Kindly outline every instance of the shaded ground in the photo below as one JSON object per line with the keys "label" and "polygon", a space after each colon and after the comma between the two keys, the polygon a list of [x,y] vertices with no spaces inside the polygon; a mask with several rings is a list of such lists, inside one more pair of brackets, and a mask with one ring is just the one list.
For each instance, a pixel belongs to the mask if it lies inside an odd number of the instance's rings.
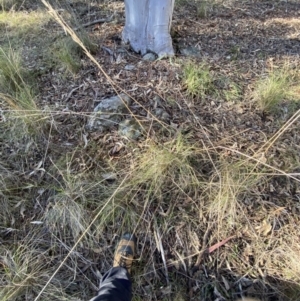
{"label": "shaded ground", "polygon": [[[89,6],[77,0],[71,7],[82,24],[114,15],[113,21],[89,26],[88,31],[99,46],[95,58],[114,82],[118,92],[123,89],[136,101],[131,107],[131,115],[142,123],[146,131],[138,142],[129,141],[119,135],[116,128],[108,132],[88,132],[85,127],[89,115],[100,100],[115,94],[114,89],[97,67],[85,57],[81,58],[81,70],[75,75],[70,75],[49,60],[44,51],[40,51],[40,44],[28,39],[23,50],[27,65],[38,74],[38,106],[51,112],[51,122],[46,125],[46,134],[30,143],[27,139],[2,143],[0,156],[13,159],[24,156],[21,170],[17,161],[7,159],[6,168],[20,171],[17,175],[24,188],[13,202],[13,223],[10,217],[4,224],[0,242],[8,249],[24,240],[38,241],[37,245],[48,265],[50,275],[66,255],[78,237],[69,233],[69,229],[59,229],[59,224],[44,221],[43,230],[37,231],[32,221],[40,221],[54,206],[55,198],[62,190],[86,209],[85,214],[93,216],[102,208],[106,208],[91,230],[86,241],[77,247],[55,278],[54,286],[61,281],[60,289],[74,300],[86,300],[95,294],[100,276],[111,266],[114,247],[124,228],[134,228],[139,240],[137,261],[133,274],[135,300],[235,300],[243,294],[267,300],[298,300],[300,292],[295,283],[300,275],[292,275],[290,279],[285,279],[280,268],[282,250],[279,241],[289,241],[289,235],[299,229],[299,182],[289,177],[283,177],[278,170],[291,174],[299,173],[299,120],[295,121],[274,143],[270,143],[271,137],[281,129],[299,106],[290,109],[289,103],[283,102],[277,114],[270,115],[260,111],[249,96],[255,81],[269,70],[279,68],[287,62],[295,69],[299,68],[300,40],[300,4],[296,1],[229,1],[208,6],[208,17],[198,18],[193,4],[185,3],[176,7],[172,32],[177,55],[174,59],[151,62],[144,61],[121,42],[120,36],[124,22],[123,3],[118,1],[94,2]],[[106,207],[104,199],[112,194],[126,174],[135,173],[136,153],[143,153],[153,139],[158,145],[176,138],[182,132],[189,143],[202,148],[202,153],[195,158],[195,169],[202,182],[217,182],[220,176],[215,170],[216,166],[234,165],[248,155],[274,167],[271,171],[265,166],[260,170],[255,164],[250,166],[250,174],[267,173],[239,194],[239,202],[235,209],[236,221],[231,223],[228,217],[213,215],[208,198],[209,188],[214,194],[214,189],[205,187],[175,189],[171,179],[166,179],[166,184],[158,194],[149,195],[146,184],[122,190],[114,199],[116,207]],[[182,81],[183,68],[191,59],[194,64],[207,63],[214,78],[214,89],[201,98],[188,96]],[[96,191],[85,185],[106,171],[118,173],[118,180],[112,183],[102,180]],[[43,28],[42,32],[56,38],[62,30],[50,20]],[[234,235],[227,244],[207,255],[206,248]],[[168,113],[169,118],[158,123],[154,118],[157,106]],[[34,291],[21,300],[33,300],[40,288]],[[161,251],[165,255],[168,267],[166,273]],[[265,222],[273,229],[264,234]],[[243,177],[243,169],[238,169],[237,177]],[[260,243],[265,245],[265,252],[261,253]],[[23,199],[28,199],[24,206],[19,204]],[[21,154],[25,144],[27,155]],[[161,238],[164,250],[158,247]]]}

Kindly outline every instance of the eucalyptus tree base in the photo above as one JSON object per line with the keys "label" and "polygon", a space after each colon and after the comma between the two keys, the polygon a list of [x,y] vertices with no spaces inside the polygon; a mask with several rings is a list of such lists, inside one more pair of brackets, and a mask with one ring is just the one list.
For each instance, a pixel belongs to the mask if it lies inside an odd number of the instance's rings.
{"label": "eucalyptus tree base", "polygon": [[170,31],[175,0],[125,0],[125,10],[126,20],[124,29],[122,35],[124,42],[129,43],[134,51],[142,54],[143,55],[149,52],[157,54],[159,58],[174,56],[174,51],[170,34]]}

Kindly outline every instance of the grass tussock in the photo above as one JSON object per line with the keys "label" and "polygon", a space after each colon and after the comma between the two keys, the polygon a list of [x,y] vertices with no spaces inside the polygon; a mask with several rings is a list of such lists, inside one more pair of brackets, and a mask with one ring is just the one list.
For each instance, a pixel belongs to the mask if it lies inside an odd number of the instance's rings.
{"label": "grass tussock", "polygon": [[7,49],[0,48],[0,69],[1,71],[0,76],[0,80],[1,90],[9,93],[10,91],[17,92],[23,89],[26,84],[23,78],[30,78],[30,75],[27,70],[23,67],[22,62],[21,54],[11,48]]}
{"label": "grass tussock", "polygon": [[37,111],[33,86],[32,88],[33,79],[32,75],[23,67],[21,55],[16,51],[10,48],[6,49],[0,48],[0,85],[1,89],[5,94],[1,93],[1,97],[13,111],[14,110]]}
{"label": "grass tussock", "polygon": [[188,94],[194,97],[201,98],[209,94],[214,91],[213,76],[208,66],[204,64],[198,65],[190,62],[184,67],[183,74],[183,82],[186,87]]}
{"label": "grass tussock", "polygon": [[298,72],[287,67],[283,67],[282,69],[277,70],[273,70],[267,74],[267,76],[258,80],[252,92],[252,98],[259,108],[261,110],[268,113],[275,113],[279,111],[281,105],[287,103],[291,106],[296,103],[300,101],[299,86],[299,76]]}
{"label": "grass tussock", "polygon": [[146,185],[149,192],[155,194],[161,192],[162,188],[167,183],[173,182],[184,190],[199,185],[199,181],[196,172],[191,163],[192,158],[199,156],[201,158],[201,149],[188,143],[186,139],[183,135],[179,134],[177,137],[163,144],[156,143],[150,140],[146,142],[144,147],[132,163],[130,172],[132,176],[130,183],[134,186]]}
{"label": "grass tussock", "polygon": [[85,212],[84,207],[80,202],[75,200],[69,195],[65,193],[58,193],[53,199],[49,205],[47,212],[44,217],[47,225],[52,233],[62,238],[68,237],[74,241],[76,241],[85,230],[89,223],[89,219]]}
{"label": "grass tussock", "polygon": [[37,122],[39,122],[41,126],[43,125],[44,115],[38,107],[36,103],[36,89],[33,84],[34,80],[34,76],[23,67],[21,56],[19,53],[10,48],[6,49],[0,48],[0,85],[2,93],[0,93],[0,100],[4,103],[6,107],[10,109],[9,114],[10,118],[7,122],[12,119],[17,120],[13,126],[19,128],[25,135],[27,131],[29,131],[37,129]]}
{"label": "grass tussock", "polygon": [[184,0],[177,0],[175,1],[175,5],[177,5],[183,7],[187,5],[191,8],[195,9],[197,17],[200,18],[205,18],[208,16],[209,12],[212,8],[215,1],[199,0],[194,0],[190,1]]}
{"label": "grass tussock", "polygon": [[78,48],[76,44],[74,43],[72,39],[68,38],[66,38],[58,44],[57,48],[58,49],[54,51],[54,54],[57,59],[66,69],[68,71],[72,74],[76,74],[80,69],[81,65],[81,61],[80,58],[82,54],[81,48]]}
{"label": "grass tussock", "polygon": [[[9,249],[1,248],[0,271],[0,282],[1,286],[0,295],[1,300],[5,301],[30,299],[33,300],[36,295],[46,283],[49,278],[54,271],[55,267],[55,256],[49,256],[48,250],[43,249],[42,244],[33,244],[32,240],[28,242],[23,241],[18,245],[11,245]],[[57,298],[61,298],[61,300],[67,300],[67,295],[63,293],[66,286],[64,283],[63,277],[61,274],[61,283],[55,279],[46,289],[47,300],[57,300]]]}
{"label": "grass tussock", "polygon": [[[75,242],[87,228],[91,220],[91,215],[87,214],[87,207],[91,212],[96,211],[104,204],[111,192],[111,188],[106,186],[105,182],[101,176],[101,172],[95,172],[89,173],[80,166],[76,158],[81,152],[77,150],[73,152],[69,152],[61,157],[57,162],[52,165],[51,170],[52,184],[48,188],[51,192],[49,196],[47,209],[44,213],[43,218],[51,233],[65,242],[65,240]],[[88,242],[92,236],[89,231],[85,234]],[[103,170],[104,161],[102,162],[101,170]],[[94,232],[92,240],[97,236]]]}
{"label": "grass tussock", "polygon": [[247,193],[251,193],[251,191],[259,182],[261,185],[265,174],[252,162],[247,159],[239,160],[235,162],[229,162],[221,160],[210,182],[207,186],[208,188],[208,194],[209,204],[208,208],[209,214],[218,220],[218,227],[222,229],[235,227],[237,222],[239,222],[239,218],[242,212],[240,201]]}
{"label": "grass tussock", "polygon": [[201,0],[196,0],[195,3],[197,11],[197,16],[200,18],[206,18],[208,15],[210,9],[211,9],[213,1]]}
{"label": "grass tussock", "polygon": [[[58,42],[53,51],[53,56],[57,58],[58,63],[62,64],[65,69],[72,74],[76,74],[80,70],[81,66],[81,59],[84,55],[83,49],[69,37],[67,37]],[[81,40],[87,49],[94,55],[97,49],[97,46],[88,35],[87,33],[81,32],[79,36]]]}
{"label": "grass tussock", "polygon": [[[220,257],[226,259],[230,267],[239,273],[245,273],[246,277],[260,278],[260,277],[287,281],[287,286],[299,283],[299,265],[297,261],[299,254],[299,249],[297,241],[298,223],[291,215],[288,223],[285,222],[288,214],[285,207],[280,207],[271,202],[265,201],[263,196],[257,192],[261,190],[264,191],[269,186],[273,171],[272,167],[257,163],[249,157],[248,159],[241,159],[230,162],[225,161],[215,162],[216,171],[203,194],[208,198],[207,212],[210,217],[213,229],[211,237],[214,242],[233,235],[237,237],[228,250],[220,250]],[[299,288],[293,294],[289,300],[296,300],[299,296]],[[288,294],[282,286],[280,294],[285,298]],[[243,243],[241,244],[241,236]]]}

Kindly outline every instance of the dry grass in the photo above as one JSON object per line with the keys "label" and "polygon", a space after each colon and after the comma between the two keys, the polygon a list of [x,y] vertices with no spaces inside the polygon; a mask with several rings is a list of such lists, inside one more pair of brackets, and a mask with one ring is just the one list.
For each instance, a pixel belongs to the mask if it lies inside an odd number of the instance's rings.
{"label": "dry grass", "polygon": [[[51,262],[47,253],[42,251],[35,245],[29,244],[27,241],[24,245],[21,243],[16,246],[11,245],[9,249],[5,250],[2,249],[1,268],[1,282],[6,284],[0,292],[1,300],[9,301],[10,300],[16,300],[20,298],[24,298],[29,299],[33,297],[32,293],[36,290],[37,291],[42,287],[52,270],[51,266]],[[55,300],[55,292],[60,292],[60,286],[58,282],[56,285],[51,285],[51,294],[53,298],[49,296],[49,300]]]}
{"label": "dry grass", "polygon": [[257,81],[256,85],[252,93],[252,97],[262,111],[270,113],[274,113],[280,111],[280,105],[287,103],[293,107],[293,104],[299,102],[300,97],[298,79],[299,81],[299,75],[297,71],[291,69],[287,66],[283,66],[281,70],[272,70],[266,77],[261,79]]}
{"label": "dry grass", "polygon": [[[299,159],[295,151],[296,138],[290,146],[285,142],[288,131],[297,126],[298,117],[284,124],[273,138],[268,137],[256,154],[231,149],[221,141],[208,140],[210,148],[203,147],[203,129],[165,126],[163,131],[151,132],[139,141],[122,141],[126,146],[118,153],[110,156],[106,141],[87,135],[81,123],[72,121],[78,114],[60,115],[55,106],[49,108],[40,116],[41,103],[32,91],[26,71],[22,64],[22,53],[2,51],[1,86],[10,88],[1,95],[1,106],[4,110],[0,125],[0,196],[1,214],[0,234],[3,241],[0,247],[0,299],[7,301],[32,300],[87,300],[95,294],[100,276],[110,267],[116,242],[123,231],[133,231],[139,236],[138,255],[134,267],[134,300],[157,299],[187,300],[196,297],[205,300],[216,300],[216,290],[228,300],[235,300],[237,291],[242,296],[242,280],[247,278],[253,285],[258,282],[273,285],[278,297],[283,300],[297,300],[297,286],[289,298],[283,286],[275,288],[274,279],[296,286],[300,279],[298,238],[300,230],[296,202],[285,187],[290,186],[290,191],[299,189],[297,166]],[[279,72],[270,73],[264,80],[259,80],[252,96],[259,104],[261,109],[270,113],[283,100],[296,100],[299,91],[294,75]],[[209,66],[189,64],[183,72],[184,88],[188,91],[187,99],[211,97],[217,88]],[[91,53],[88,45],[67,28],[78,45],[69,40],[66,52],[69,56],[75,48],[81,58],[86,53],[99,69],[104,71]],[[279,144],[286,152],[279,157],[285,164],[277,166],[274,161],[259,157],[257,153],[276,153]],[[241,91],[230,83],[226,99],[233,102],[240,98]],[[209,254],[202,252],[231,236],[230,241]],[[39,131],[39,135],[25,128],[29,121]],[[51,120],[51,126],[43,128],[41,119]],[[113,179],[107,179],[106,174],[116,174]],[[122,138],[112,135],[109,141]],[[104,73],[109,82],[113,82],[109,75]],[[71,146],[66,133],[71,134]],[[194,272],[196,263],[201,270]],[[87,141],[82,143],[84,134]],[[72,72],[72,61],[69,67]]]}
{"label": "dry grass", "polygon": [[183,190],[189,189],[195,185],[198,189],[199,181],[196,172],[191,163],[192,158],[200,157],[202,150],[188,143],[186,137],[182,136],[182,134],[178,134],[178,136],[171,140],[163,144],[149,140],[144,143],[144,147],[141,150],[132,160],[130,174],[132,175],[131,184],[137,187],[144,184],[147,185],[147,191],[160,194],[163,188],[166,183],[175,182]]}
{"label": "dry grass", "polygon": [[33,11],[29,13],[25,11],[16,11],[13,10],[9,11],[0,11],[0,26],[5,28],[4,33],[8,38],[14,37],[19,39],[23,39],[25,34],[27,38],[33,37],[37,35],[42,31],[44,27],[50,20],[50,16],[46,12],[41,10],[39,11]]}

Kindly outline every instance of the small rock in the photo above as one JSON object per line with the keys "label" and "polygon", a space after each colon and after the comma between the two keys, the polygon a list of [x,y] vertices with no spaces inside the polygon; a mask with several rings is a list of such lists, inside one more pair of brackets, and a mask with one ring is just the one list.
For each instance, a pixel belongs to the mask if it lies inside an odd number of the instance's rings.
{"label": "small rock", "polygon": [[162,106],[162,99],[159,95],[155,95],[153,99],[153,100],[155,107],[160,106]]}
{"label": "small rock", "polygon": [[154,113],[156,117],[159,117],[157,118],[163,121],[168,121],[170,119],[170,115],[164,110],[161,108],[156,108]]}
{"label": "small rock", "polygon": [[156,55],[152,53],[146,53],[142,58],[143,60],[148,61],[155,61],[156,59]]}
{"label": "small rock", "polygon": [[241,107],[237,107],[236,113],[237,112],[239,114],[243,114],[244,113],[244,109]]}
{"label": "small rock", "polygon": [[161,108],[156,108],[154,113],[155,113],[156,116],[159,117],[161,116],[164,110]]}
{"label": "small rock", "polygon": [[180,53],[185,56],[192,57],[201,57],[201,56],[200,52],[198,48],[191,46],[187,46],[189,47],[185,47],[180,49]]}
{"label": "small rock", "polygon": [[169,121],[170,120],[170,116],[165,110],[161,116],[161,120],[164,121]]}
{"label": "small rock", "polygon": [[130,71],[135,69],[135,66],[133,65],[126,65],[124,68],[125,70]]}
{"label": "small rock", "polygon": [[128,113],[127,107],[125,107],[130,105],[131,101],[130,97],[124,94],[119,94],[121,95],[111,97],[103,100],[96,106],[92,115],[89,119],[87,126],[87,130],[98,130],[102,131],[111,128],[115,125],[119,123],[122,118],[122,114]]}
{"label": "small rock", "polygon": [[141,130],[140,126],[136,120],[134,119],[126,119],[120,123],[118,133],[122,136],[124,136],[130,139],[131,139],[135,140],[141,136]]}

